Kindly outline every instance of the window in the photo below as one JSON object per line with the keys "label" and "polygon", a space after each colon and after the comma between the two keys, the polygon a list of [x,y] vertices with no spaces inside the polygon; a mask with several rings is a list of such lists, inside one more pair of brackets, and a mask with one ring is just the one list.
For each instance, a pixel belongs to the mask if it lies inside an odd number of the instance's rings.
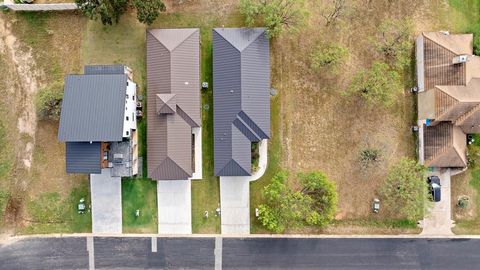
{"label": "window", "polygon": [[135,119],[134,114],[132,111],[132,119]]}
{"label": "window", "polygon": [[129,131],[126,131],[126,135],[129,136]]}
{"label": "window", "polygon": [[127,115],[126,117],[126,121],[129,121],[129,117]]}
{"label": "window", "polygon": [[128,107],[125,107],[126,110],[128,110]]}
{"label": "window", "polygon": [[132,100],[135,100],[135,95],[133,95],[132,98]]}
{"label": "window", "polygon": [[126,93],[126,99],[130,98],[129,97],[128,93],[127,95]]}

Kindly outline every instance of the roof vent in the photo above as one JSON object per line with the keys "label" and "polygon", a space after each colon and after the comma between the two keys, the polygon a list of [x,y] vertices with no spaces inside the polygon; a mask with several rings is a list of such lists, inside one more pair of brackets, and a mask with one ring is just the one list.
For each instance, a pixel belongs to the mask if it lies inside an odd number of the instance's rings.
{"label": "roof vent", "polygon": [[458,55],[460,56],[455,56],[453,59],[452,63],[454,64],[458,64],[465,63],[467,62],[468,56],[466,55]]}
{"label": "roof vent", "polygon": [[449,31],[440,31],[440,33],[445,35],[449,35]]}

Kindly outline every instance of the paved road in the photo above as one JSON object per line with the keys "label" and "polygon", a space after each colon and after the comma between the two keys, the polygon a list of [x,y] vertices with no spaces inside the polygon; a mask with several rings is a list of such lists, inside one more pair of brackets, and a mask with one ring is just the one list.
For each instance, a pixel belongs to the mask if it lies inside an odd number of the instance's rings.
{"label": "paved road", "polygon": [[[220,262],[223,269],[477,269],[480,264],[480,239],[408,239],[402,238],[392,239],[326,238],[320,239],[268,238],[223,238],[223,242],[213,238],[153,238],[154,246],[151,238],[144,237],[138,238],[122,237],[114,238],[94,237],[94,244],[94,265],[96,269],[215,269],[215,261]],[[86,237],[75,238],[41,238],[23,239],[0,247],[0,269],[88,269],[89,261]],[[216,260],[215,256],[222,256]]]}

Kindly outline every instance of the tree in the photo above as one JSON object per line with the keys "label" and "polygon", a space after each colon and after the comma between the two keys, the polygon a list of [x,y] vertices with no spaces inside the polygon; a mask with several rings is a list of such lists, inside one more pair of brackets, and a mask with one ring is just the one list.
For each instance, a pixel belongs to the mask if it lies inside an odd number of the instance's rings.
{"label": "tree", "polygon": [[378,28],[378,32],[372,42],[377,52],[381,53],[390,64],[400,69],[402,69],[410,64],[411,60],[411,52],[413,48],[413,42],[411,38],[413,26],[409,19],[397,20],[387,19],[382,22]]}
{"label": "tree", "polygon": [[354,94],[359,94],[371,105],[381,105],[387,108],[393,105],[398,93],[401,88],[399,81],[399,77],[398,73],[390,68],[387,64],[380,62],[374,62],[372,66],[369,70],[360,70],[354,77],[345,94],[347,95]]}
{"label": "tree", "polygon": [[[99,19],[105,25],[111,25],[118,22],[120,18],[126,11],[130,4],[130,0],[74,0],[82,13],[92,20]],[[137,17],[141,23],[151,24],[159,15],[159,11],[165,11],[165,6],[161,0],[132,0],[132,5],[137,11]]]}
{"label": "tree", "polygon": [[327,68],[331,70],[335,73],[340,65],[345,61],[349,54],[348,49],[337,43],[328,43],[330,44],[325,44],[317,46],[310,55],[312,69],[316,70],[320,70],[324,68]]}
{"label": "tree", "polygon": [[63,83],[56,82],[41,90],[36,94],[35,99],[35,104],[37,115],[41,120],[59,120],[60,116],[61,109],[61,105],[63,98]]}
{"label": "tree", "polygon": [[329,26],[334,23],[337,19],[343,12],[346,6],[346,0],[333,0],[333,7],[329,9],[325,9],[324,11],[321,15],[325,20],[326,22],[326,26]]}
{"label": "tree", "polygon": [[418,163],[414,160],[407,158],[402,158],[397,164],[390,169],[386,179],[380,188],[380,192],[387,206],[398,211],[399,214],[408,219],[414,221],[422,219],[429,204],[428,184],[426,182],[426,168]]}
{"label": "tree", "polygon": [[303,186],[302,190],[298,191],[293,191],[286,186],[285,182],[288,176],[286,172],[280,172],[273,177],[271,183],[265,187],[262,193],[266,200],[266,203],[259,206],[259,221],[269,230],[275,232],[282,232],[286,229],[300,226],[304,224],[308,225],[325,226],[333,219],[336,211],[337,199],[335,185],[327,179],[323,173],[298,174],[298,177]]}
{"label": "tree", "polygon": [[322,227],[327,225],[334,219],[337,207],[337,196],[335,184],[327,178],[325,174],[321,172],[314,172],[306,174],[300,173],[298,177],[303,186],[302,193],[312,199],[312,207],[315,213],[316,220],[307,220],[308,224],[320,226]]}
{"label": "tree", "polygon": [[284,29],[293,30],[304,24],[308,14],[306,11],[304,0],[240,0],[240,12],[245,18],[246,24],[252,26],[256,24],[267,26],[267,34],[271,37],[278,36]]}
{"label": "tree", "polygon": [[137,17],[139,21],[148,25],[152,24],[159,15],[161,10],[163,13],[166,9],[166,8],[165,4],[160,0],[133,0],[133,5],[137,11]]}

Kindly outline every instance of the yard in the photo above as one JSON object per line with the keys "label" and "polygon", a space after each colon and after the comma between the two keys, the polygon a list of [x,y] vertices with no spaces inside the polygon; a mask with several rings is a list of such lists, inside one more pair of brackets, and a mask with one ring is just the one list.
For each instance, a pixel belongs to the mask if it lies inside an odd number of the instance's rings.
{"label": "yard", "polygon": [[[415,223],[407,222],[395,215],[395,210],[382,208],[380,214],[371,214],[371,201],[378,196],[377,189],[386,176],[387,170],[403,156],[415,157],[415,138],[409,129],[416,119],[415,97],[407,93],[408,88],[414,85],[413,67],[402,75],[402,90],[392,108],[368,108],[359,97],[342,95],[356,71],[371,64],[376,57],[370,44],[379,24],[386,18],[403,18],[409,15],[414,25],[412,37],[422,31],[449,30],[453,32],[473,31],[478,25],[466,18],[478,18],[478,1],[450,0],[450,7],[440,0],[420,2],[400,1],[390,4],[382,0],[368,6],[361,1],[350,1],[346,11],[335,24],[327,26],[322,16],[331,1],[307,1],[310,14],[308,24],[298,32],[287,33],[271,41],[272,86],[279,92],[271,101],[272,138],[269,143],[269,164],[265,176],[250,185],[252,233],[267,232],[254,217],[255,209],[263,200],[261,192],[276,172],[286,169],[292,176],[299,172],[322,171],[336,183],[339,196],[338,212],[334,223],[326,229],[302,228],[288,232],[295,233],[418,233]],[[126,64],[134,70],[134,77],[144,97],[146,92],[145,47],[145,25],[138,23],[133,13],[124,15],[118,25],[104,26],[74,13],[7,13],[0,14],[0,55],[0,69],[7,79],[0,82],[0,90],[6,98],[0,102],[0,110],[5,117],[0,122],[0,141],[5,147],[1,150],[0,169],[0,209],[6,209],[3,229],[17,233],[81,232],[90,231],[90,215],[79,216],[75,211],[76,200],[89,194],[87,176],[65,175],[64,146],[56,141],[58,123],[27,117],[34,114],[33,99],[35,92],[52,83],[63,80],[64,74],[81,72],[84,64]],[[155,21],[151,28],[180,27],[199,27],[201,31],[201,81],[212,82],[211,28],[216,27],[239,27],[244,25],[235,0],[207,0],[203,1],[188,1],[180,5],[173,1],[167,1],[167,11]],[[213,211],[219,206],[219,179],[213,176],[213,100],[211,88],[202,94],[203,146],[203,179],[192,181],[192,222],[194,233],[220,233],[220,219],[211,215],[207,220],[203,216],[204,210]],[[157,232],[155,183],[143,179],[122,181],[124,232]],[[334,41],[348,48],[349,58],[338,73],[312,71],[310,67],[310,54],[315,45]],[[457,229],[469,231],[477,225],[476,189],[478,182],[469,171],[453,181],[453,196],[463,193],[470,195],[472,207],[468,215],[456,212]],[[69,204],[67,211],[52,224],[46,219],[40,225],[31,218],[43,218],[33,213],[32,202],[48,201],[58,197]],[[381,158],[374,168],[363,169],[360,163],[359,152],[366,148],[380,149]],[[140,155],[146,158],[145,119],[139,123],[140,137]],[[133,214],[136,209],[141,209],[141,216],[137,219]],[[295,188],[298,184],[290,180],[289,185]]]}

